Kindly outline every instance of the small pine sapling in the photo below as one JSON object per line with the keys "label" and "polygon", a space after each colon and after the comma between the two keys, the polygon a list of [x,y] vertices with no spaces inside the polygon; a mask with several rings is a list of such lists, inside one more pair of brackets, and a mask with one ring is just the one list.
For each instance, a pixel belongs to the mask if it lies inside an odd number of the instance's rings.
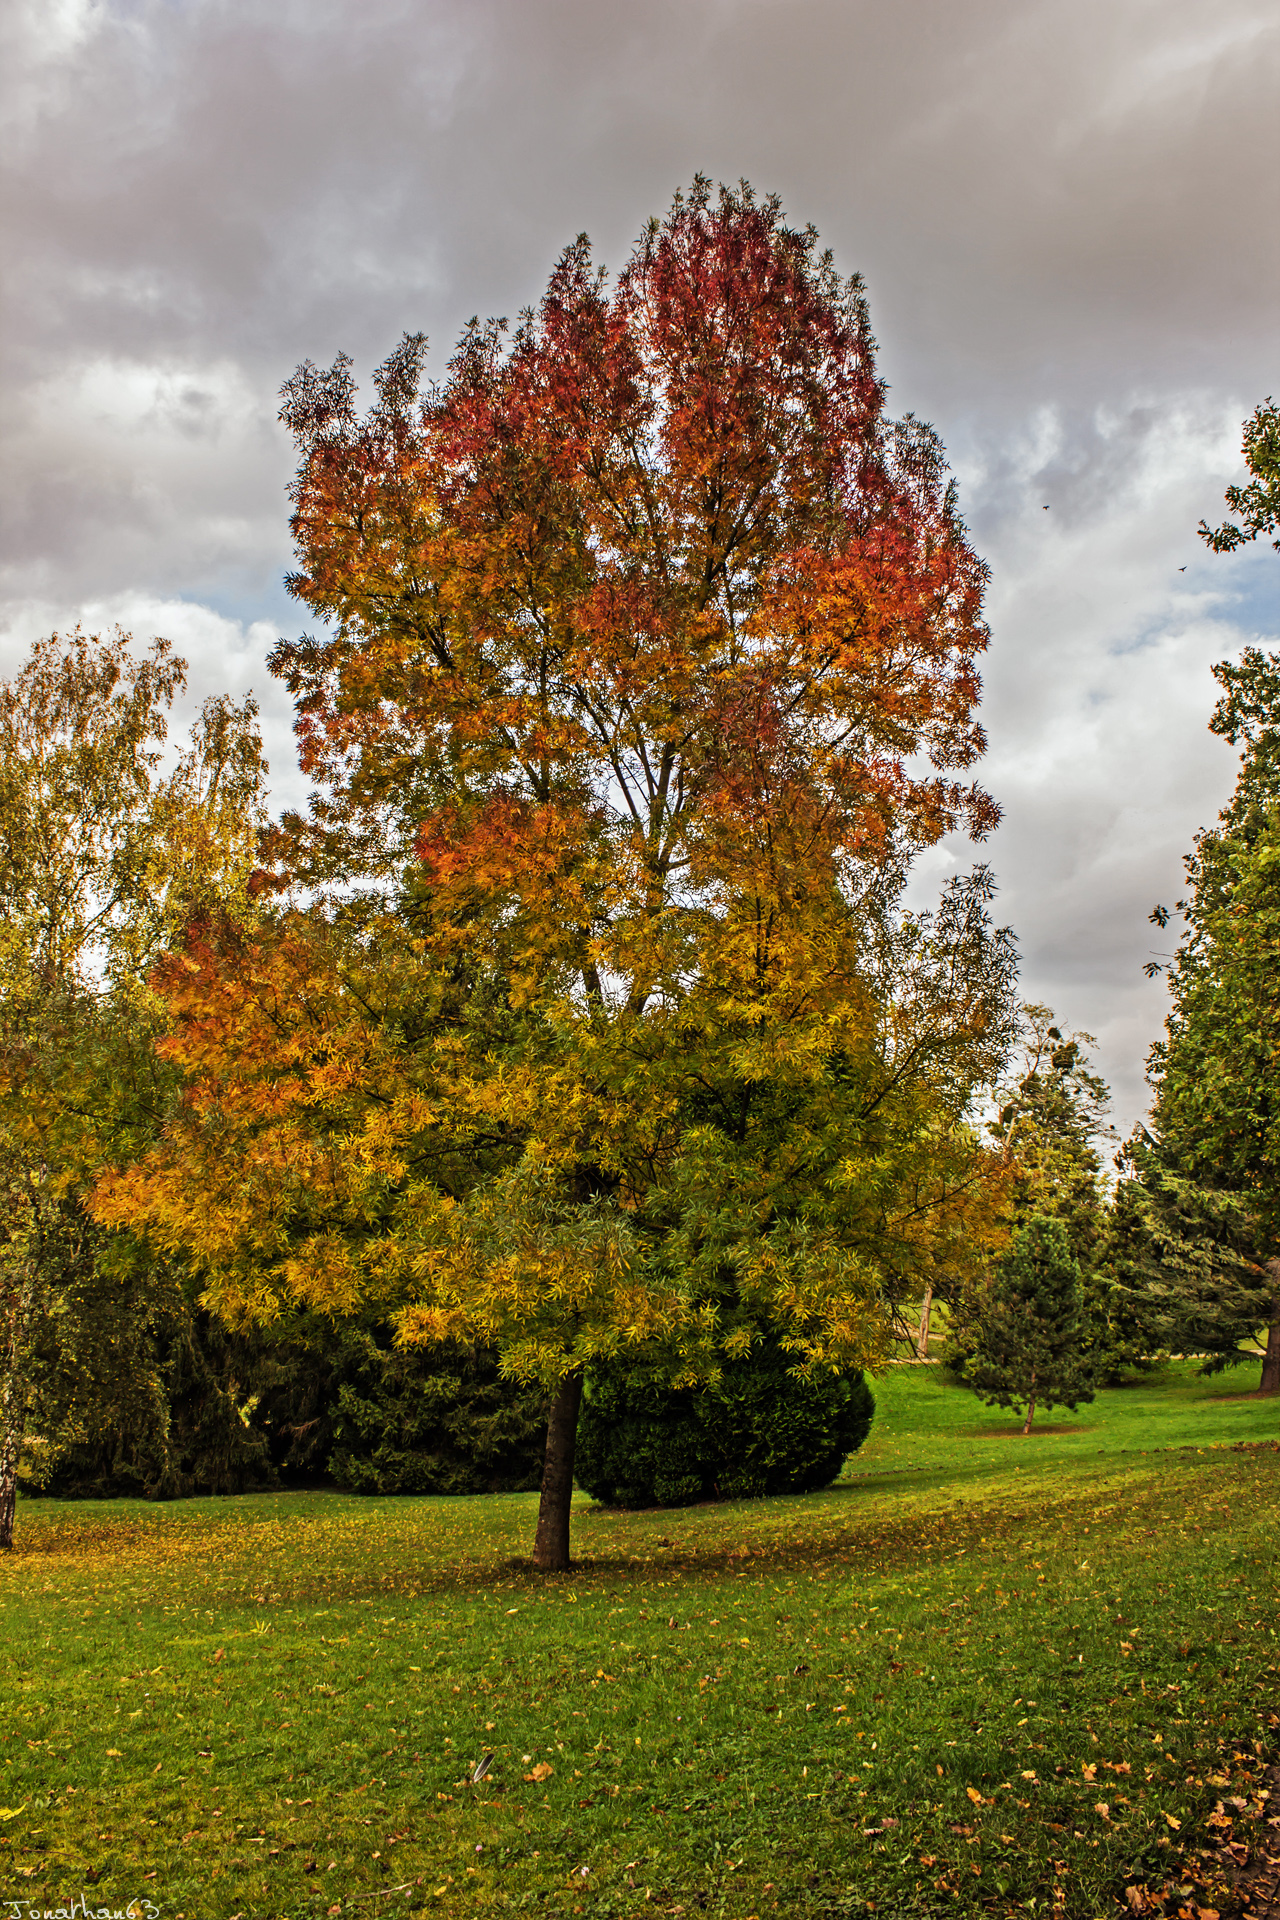
{"label": "small pine sapling", "polygon": [[1027,1411],[1022,1433],[1029,1434],[1037,1405],[1075,1407],[1095,1397],[1083,1340],[1081,1275],[1062,1222],[1035,1214],[1017,1232],[1011,1247],[986,1284],[963,1303],[953,1331],[953,1359],[962,1377],[987,1404]]}

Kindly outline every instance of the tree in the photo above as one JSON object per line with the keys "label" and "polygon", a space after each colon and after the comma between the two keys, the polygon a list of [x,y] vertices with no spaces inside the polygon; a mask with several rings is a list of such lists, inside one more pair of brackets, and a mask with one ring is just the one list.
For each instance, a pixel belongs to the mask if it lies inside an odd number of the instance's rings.
{"label": "tree", "polygon": [[984,1402],[1027,1411],[1022,1433],[1030,1434],[1036,1405],[1075,1407],[1094,1398],[1091,1372],[1083,1347],[1081,1276],[1064,1222],[1034,1214],[1017,1230],[1012,1247],[983,1287],[967,1293],[953,1322],[951,1354],[958,1371]]}
{"label": "tree", "polygon": [[108,1148],[125,1153],[150,1135],[161,1091],[148,1038],[155,1010],[144,984],[145,970],[198,898],[247,876],[261,766],[251,704],[207,703],[189,747],[166,776],[159,771],[167,708],[183,683],[184,667],[163,640],[135,660],[126,636],[88,637],[77,631],[39,641],[16,678],[0,686],[0,1206],[0,1418],[0,1546],[11,1546],[17,1466],[30,1423],[38,1415],[43,1458],[51,1461],[61,1441],[81,1436],[94,1407],[131,1393],[151,1394],[154,1382],[133,1376],[158,1299],[149,1282],[103,1262],[103,1237],[83,1210],[84,1195]]}
{"label": "tree", "polygon": [[1108,1265],[1120,1311],[1145,1331],[1147,1349],[1201,1355],[1201,1372],[1215,1373],[1244,1359],[1240,1344],[1267,1323],[1273,1309],[1268,1274],[1251,1256],[1255,1241],[1254,1222],[1241,1196],[1221,1187],[1207,1187],[1183,1173],[1146,1129],[1140,1129],[1126,1145],[1120,1160],[1127,1175],[1118,1183],[1108,1226]]}
{"label": "tree", "polygon": [[1081,1349],[1096,1380],[1110,1384],[1157,1365],[1161,1320],[1147,1286],[1132,1262],[1132,1214],[1118,1215],[1102,1151],[1117,1138],[1109,1119],[1110,1089],[1092,1069],[1089,1049],[1097,1043],[1083,1031],[1063,1032],[1048,1006],[1026,1005],[1020,1047],[1011,1072],[996,1091],[997,1116],[988,1126],[1010,1172],[1009,1205],[1013,1223],[1020,1226],[1036,1214],[1059,1220],[1066,1229],[1082,1285]]}
{"label": "tree", "polygon": [[[1214,1332],[1209,1353],[1218,1364],[1235,1364],[1240,1342],[1268,1328],[1260,1391],[1280,1392],[1280,977],[1280,656],[1247,647],[1238,663],[1223,663],[1213,669],[1222,691],[1210,729],[1243,749],[1236,789],[1216,828],[1201,833],[1187,862],[1188,887],[1178,951],[1168,973],[1172,1003],[1164,1039],[1152,1051],[1149,1071],[1155,1093],[1149,1130],[1135,1145],[1135,1161],[1165,1237],[1188,1243],[1188,1257],[1174,1266],[1171,1307],[1178,1304],[1185,1326]],[[1158,906],[1151,918],[1164,927],[1170,915]]]}
{"label": "tree", "polygon": [[988,1127],[1011,1174],[1009,1204],[1013,1220],[1020,1225],[1034,1215],[1060,1219],[1067,1231],[1073,1256],[1083,1268],[1093,1267],[1103,1234],[1107,1199],[1098,1142],[1113,1135],[1108,1119],[1109,1087],[1090,1068],[1089,1048],[1097,1043],[1085,1032],[1063,1033],[1047,1005],[1027,1004],[1022,1009],[1023,1025],[1013,1070],[996,1090],[997,1114]]}
{"label": "tree", "polygon": [[813,1490],[830,1485],[870,1431],[875,1403],[865,1378],[829,1372],[796,1379],[785,1351],[767,1336],[756,1349],[725,1366],[716,1389],[671,1391],[667,1382],[624,1364],[592,1369],[587,1378],[577,1459],[579,1483],[601,1503],[620,1506],[681,1505],[708,1498],[741,1499]]}
{"label": "tree", "polygon": [[421,394],[422,338],[409,336],[376,375],[377,402],[360,418],[348,362],[302,367],[286,388],[283,416],[299,442],[291,590],[326,626],[272,656],[297,703],[303,765],[317,786],[309,817],[281,823],[274,885],[315,890],[306,910],[262,896],[253,923],[205,922],[162,973],[188,1098],[160,1150],[100,1187],[100,1217],[134,1224],[197,1261],[220,1312],[268,1318],[298,1300],[334,1313],[385,1302],[406,1342],[459,1338],[497,1346],[505,1369],[553,1395],[534,1563],[566,1566],[574,1439],[585,1366],[624,1353],[661,1357],[675,1383],[710,1378],[773,1322],[797,1367],[864,1367],[880,1356],[909,1276],[983,1256],[1000,1171],[967,1120],[972,1087],[998,1070],[1010,1031],[1013,947],[989,926],[984,873],[950,888],[936,916],[902,916],[897,905],[910,856],[953,827],[984,834],[998,812],[966,774],[984,745],[976,714],[985,568],[969,546],[936,437],[916,421],[886,422],[863,293],[769,202],[695,183],[609,286],[581,238],[562,257],[538,313],[467,330],[441,387]]}
{"label": "tree", "polygon": [[1224,497],[1231,512],[1240,515],[1242,524],[1228,522],[1213,530],[1202,520],[1198,532],[1213,551],[1229,552],[1256,539],[1260,534],[1278,534],[1271,544],[1280,551],[1280,410],[1269,396],[1243,425],[1243,454],[1253,479],[1244,487],[1231,486]]}

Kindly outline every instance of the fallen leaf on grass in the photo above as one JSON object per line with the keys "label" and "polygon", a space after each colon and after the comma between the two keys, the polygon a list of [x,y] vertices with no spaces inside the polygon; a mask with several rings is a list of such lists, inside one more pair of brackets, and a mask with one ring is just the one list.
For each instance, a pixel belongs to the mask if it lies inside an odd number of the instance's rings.
{"label": "fallen leaf on grass", "polygon": [[541,1782],[552,1776],[555,1768],[549,1763],[544,1761],[536,1764],[531,1771],[523,1776],[526,1781]]}

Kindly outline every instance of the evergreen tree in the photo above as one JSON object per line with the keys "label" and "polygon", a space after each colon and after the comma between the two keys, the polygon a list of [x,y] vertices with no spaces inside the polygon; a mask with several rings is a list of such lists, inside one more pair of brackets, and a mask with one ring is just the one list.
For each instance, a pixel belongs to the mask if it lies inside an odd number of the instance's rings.
{"label": "evergreen tree", "polygon": [[1148,1135],[1140,1134],[1126,1145],[1122,1161],[1128,1173],[1117,1188],[1109,1225],[1109,1261],[1114,1299],[1145,1332],[1151,1348],[1200,1356],[1204,1374],[1216,1373],[1245,1359],[1240,1344],[1266,1322],[1270,1309],[1270,1278],[1249,1255],[1255,1227],[1238,1194],[1202,1185],[1165,1161],[1160,1145]]}
{"label": "evergreen tree", "polygon": [[1072,1253],[1068,1232],[1062,1221],[1034,1214],[1016,1232],[1013,1244],[988,1281],[963,1297],[953,1323],[951,1358],[957,1372],[985,1403],[1027,1411],[1023,1434],[1030,1433],[1036,1405],[1074,1407],[1095,1397],[1089,1362],[1083,1350],[1083,1299],[1079,1266]]}
{"label": "evergreen tree", "polygon": [[1096,1262],[1105,1229],[1106,1195],[1099,1141],[1110,1138],[1109,1087],[1091,1070],[1089,1050],[1096,1042],[1088,1032],[1063,1032],[1049,1007],[1031,1002],[1022,1007],[1021,1045],[1012,1072],[997,1091],[998,1114],[988,1127],[1010,1172],[1009,1203],[1013,1221],[1019,1226],[1036,1215],[1060,1220],[1067,1232],[1073,1256],[1085,1270]]}
{"label": "evergreen tree", "polygon": [[1009,1169],[1009,1207],[1015,1227],[1039,1215],[1061,1222],[1080,1271],[1082,1294],[1081,1344],[1096,1380],[1113,1383],[1157,1364],[1158,1339],[1146,1294],[1146,1277],[1129,1265],[1120,1273],[1128,1249],[1117,1244],[1105,1155],[1116,1137],[1109,1118],[1110,1088],[1090,1065],[1094,1037],[1085,1031],[1064,1031],[1047,1005],[1024,1005],[1022,1043],[1011,1073],[997,1092],[998,1113],[988,1128]]}
{"label": "evergreen tree", "polygon": [[[1156,1092],[1150,1124],[1133,1144],[1130,1158],[1142,1186],[1149,1234],[1144,1259],[1160,1267],[1169,1324],[1182,1330],[1179,1344],[1209,1353],[1208,1366],[1232,1365],[1246,1357],[1240,1345],[1263,1333],[1267,1341],[1259,1390],[1280,1393],[1280,656],[1247,647],[1239,663],[1222,663],[1213,670],[1223,692],[1209,727],[1243,751],[1236,788],[1215,829],[1200,834],[1187,865],[1189,885],[1177,955],[1168,971],[1172,1002],[1165,1039],[1152,1050],[1149,1074]],[[1163,927],[1171,916],[1158,906],[1151,918]]]}

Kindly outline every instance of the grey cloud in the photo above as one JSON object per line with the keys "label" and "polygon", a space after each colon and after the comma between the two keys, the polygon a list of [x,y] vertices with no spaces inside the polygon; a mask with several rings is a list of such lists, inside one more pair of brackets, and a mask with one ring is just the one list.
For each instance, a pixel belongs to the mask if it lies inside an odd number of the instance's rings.
{"label": "grey cloud", "polygon": [[[900,0],[318,0],[14,0],[2,22],[7,156],[3,580],[11,661],[39,621],[65,622],[87,607],[172,625],[202,674],[245,673],[288,612],[281,604],[289,449],[275,419],[277,388],[299,359],[350,351],[363,372],[410,327],[428,330],[436,369],[471,312],[512,314],[538,294],[557,251],[583,228],[612,267],[695,169],[779,191],[793,219],[813,221],[845,270],[865,272],[893,405],[935,419],[953,452],[976,539],[993,564],[989,780],[1007,807],[992,850],[1027,957],[1028,987],[1101,1035],[1129,1118],[1142,1109],[1140,1060],[1160,1021],[1160,993],[1141,982],[1150,876],[1168,872],[1230,785],[1229,757],[1205,735],[1211,659],[1276,626],[1273,556],[1209,563],[1193,534],[1237,469],[1239,418],[1273,386],[1280,261],[1273,235],[1280,25],[1268,0]],[[274,703],[272,752],[281,768],[285,710]]]}

